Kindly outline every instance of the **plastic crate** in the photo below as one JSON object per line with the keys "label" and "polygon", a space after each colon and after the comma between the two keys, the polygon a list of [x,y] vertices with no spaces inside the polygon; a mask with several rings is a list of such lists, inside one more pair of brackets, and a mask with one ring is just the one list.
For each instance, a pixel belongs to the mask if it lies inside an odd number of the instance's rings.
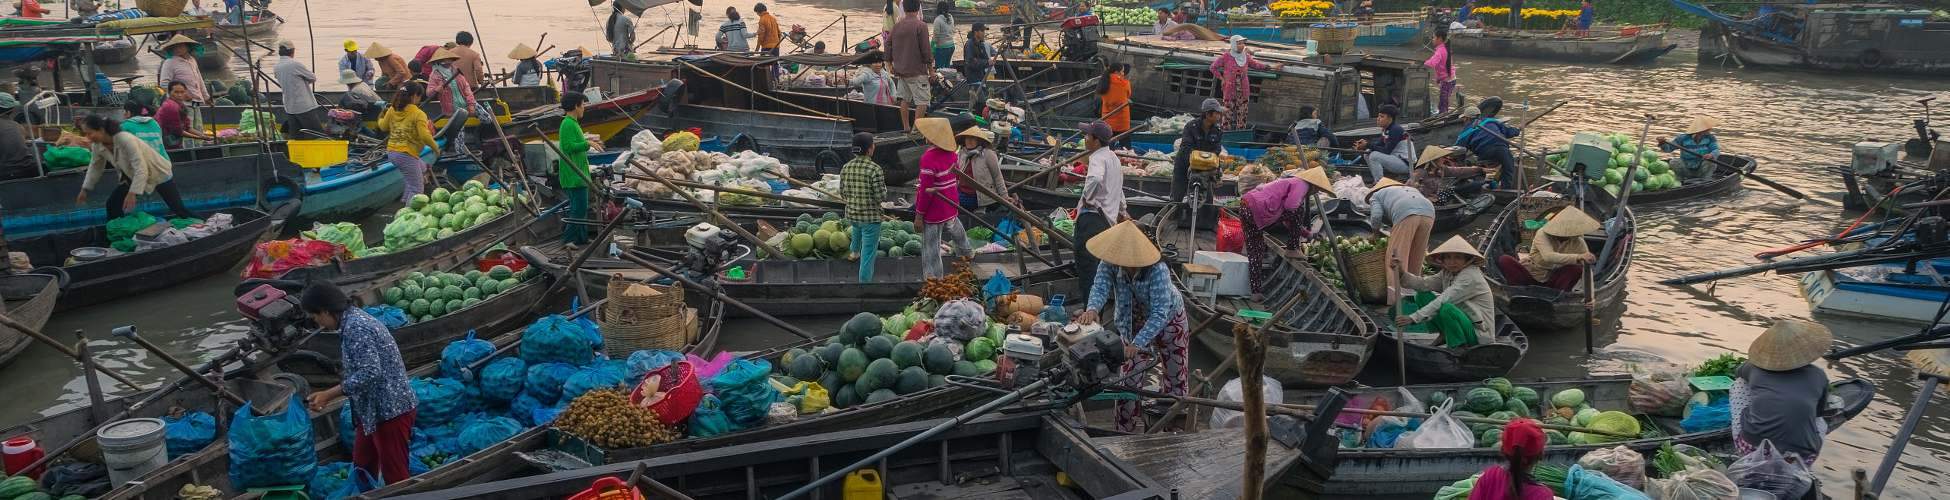
{"label": "plastic crate", "polygon": [[348,160],[348,154],[349,142],[344,140],[291,140],[287,142],[289,160],[302,167],[316,169],[342,164]]}

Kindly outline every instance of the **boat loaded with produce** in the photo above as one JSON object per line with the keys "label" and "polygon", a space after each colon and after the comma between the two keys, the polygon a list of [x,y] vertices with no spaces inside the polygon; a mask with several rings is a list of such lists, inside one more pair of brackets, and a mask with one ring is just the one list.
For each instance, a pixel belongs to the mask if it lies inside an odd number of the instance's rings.
{"label": "boat loaded with produce", "polygon": [[384,225],[379,241],[368,244],[365,229],[354,222],[318,224],[295,239],[261,243],[245,277],[274,277],[287,280],[329,279],[344,288],[365,288],[370,283],[411,268],[452,267],[468,263],[491,246],[511,247],[558,236],[562,211],[547,206],[538,216],[528,214],[527,197],[507,189],[491,188],[478,181],[467,181],[458,189],[436,188],[429,194],[417,194]]}

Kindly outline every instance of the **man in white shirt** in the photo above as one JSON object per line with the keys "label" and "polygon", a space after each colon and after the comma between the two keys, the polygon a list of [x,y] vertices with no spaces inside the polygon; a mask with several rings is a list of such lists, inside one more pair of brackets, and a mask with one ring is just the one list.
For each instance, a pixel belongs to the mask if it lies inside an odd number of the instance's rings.
{"label": "man in white shirt", "polygon": [[[1109,125],[1101,121],[1079,125],[1086,138],[1086,148],[1092,150],[1087,159],[1087,169],[1078,206],[1078,213],[1072,241],[1079,242],[1087,241],[1125,218],[1125,201],[1123,186],[1121,161],[1109,145],[1114,136]],[[1098,261],[1083,245],[1077,245],[1076,269],[1082,282],[1093,280]]]}

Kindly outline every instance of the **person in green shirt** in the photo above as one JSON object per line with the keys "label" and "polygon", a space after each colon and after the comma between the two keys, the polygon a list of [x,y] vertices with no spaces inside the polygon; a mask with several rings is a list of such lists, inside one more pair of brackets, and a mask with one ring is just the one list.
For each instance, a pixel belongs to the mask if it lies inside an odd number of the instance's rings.
{"label": "person in green shirt", "polygon": [[[589,165],[587,152],[591,148],[578,122],[586,110],[586,96],[582,93],[564,92],[559,101],[565,115],[559,127],[558,142],[562,157],[558,163],[558,183],[568,203],[567,219],[587,220],[589,216],[589,196],[587,182]],[[587,227],[581,224],[569,223],[564,225],[562,240],[572,247],[588,243],[589,237]]]}
{"label": "person in green shirt", "polygon": [[128,117],[122,123],[122,130],[132,134],[167,157],[167,149],[164,142],[161,125],[152,117],[149,109],[140,103],[130,102],[124,105]]}

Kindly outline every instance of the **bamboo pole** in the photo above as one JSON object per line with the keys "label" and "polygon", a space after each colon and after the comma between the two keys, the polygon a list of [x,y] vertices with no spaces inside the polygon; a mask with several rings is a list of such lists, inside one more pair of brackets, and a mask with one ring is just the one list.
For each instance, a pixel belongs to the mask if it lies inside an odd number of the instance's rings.
{"label": "bamboo pole", "polygon": [[[779,201],[834,208],[844,208],[844,202],[807,198],[795,197],[738,188],[720,186],[684,180],[668,179],[661,179],[677,186],[727,193],[738,194]],[[623,174],[624,178],[644,180],[656,180],[661,178],[656,176],[633,174]]]}
{"label": "bamboo pole", "polygon": [[751,233],[733,220],[699,200],[686,190],[681,189],[670,180],[657,175],[641,176],[641,177],[661,183],[700,210],[712,216],[722,224],[735,232],[772,256],[781,259],[791,259],[783,251],[768,244],[762,239]]}
{"label": "bamboo pole", "polygon": [[[1077,245],[1069,236],[1057,231],[1044,220],[1027,211],[993,190],[978,183],[971,182],[962,185],[973,187],[978,193],[995,199],[1026,223],[1046,233],[1052,240],[1061,242],[1067,247],[1076,249]],[[917,187],[917,193],[926,188]]]}

